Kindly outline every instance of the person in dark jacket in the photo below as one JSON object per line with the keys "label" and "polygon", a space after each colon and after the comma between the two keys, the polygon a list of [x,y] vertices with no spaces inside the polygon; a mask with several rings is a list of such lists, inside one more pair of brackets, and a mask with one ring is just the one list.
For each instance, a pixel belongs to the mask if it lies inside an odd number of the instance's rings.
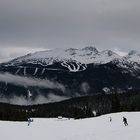
{"label": "person in dark jacket", "polygon": [[28,127],[32,121],[33,123],[33,119],[29,118],[28,119]]}
{"label": "person in dark jacket", "polygon": [[126,127],[128,124],[127,120],[124,116],[123,118],[123,122]]}
{"label": "person in dark jacket", "polygon": [[112,122],[112,117],[109,117],[109,121]]}

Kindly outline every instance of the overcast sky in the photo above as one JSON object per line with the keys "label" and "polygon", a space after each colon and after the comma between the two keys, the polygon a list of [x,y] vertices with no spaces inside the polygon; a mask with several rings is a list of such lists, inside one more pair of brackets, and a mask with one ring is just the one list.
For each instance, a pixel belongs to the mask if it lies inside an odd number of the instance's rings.
{"label": "overcast sky", "polygon": [[35,52],[33,51],[55,48],[67,48],[71,47],[76,48],[83,48],[84,46],[93,45],[102,50],[105,49],[119,50],[125,52],[136,49],[140,51],[140,0],[0,0],[0,61],[4,61],[11,58],[30,52]]}

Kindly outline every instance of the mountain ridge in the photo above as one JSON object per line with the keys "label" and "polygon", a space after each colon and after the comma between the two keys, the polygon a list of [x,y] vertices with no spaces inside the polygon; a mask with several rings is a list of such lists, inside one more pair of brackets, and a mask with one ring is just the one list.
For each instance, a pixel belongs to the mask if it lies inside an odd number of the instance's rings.
{"label": "mountain ridge", "polygon": [[[129,52],[126,56],[121,56],[115,52],[114,52],[110,50],[104,50],[100,51],[96,48],[91,46],[86,47],[81,49],[70,48],[68,49],[56,49],[43,51],[39,51],[34,53],[30,53],[21,57],[19,57],[8,62],[19,61],[21,61],[33,59],[46,59],[50,58],[50,59],[54,58],[56,61],[57,59],[60,60],[66,59],[68,60],[72,59],[80,62],[83,63],[87,64],[92,63],[101,63],[99,64],[106,63],[112,61],[112,60],[117,58],[120,59],[125,59],[130,60],[130,57],[137,56],[138,58],[136,60],[140,57],[140,53],[137,51],[133,50]],[[104,57],[108,58],[109,56],[110,58],[111,56],[110,61],[106,61],[105,62]],[[84,59],[87,59],[87,61],[84,61]],[[101,62],[100,60],[101,58]],[[133,61],[135,61],[134,59]]]}

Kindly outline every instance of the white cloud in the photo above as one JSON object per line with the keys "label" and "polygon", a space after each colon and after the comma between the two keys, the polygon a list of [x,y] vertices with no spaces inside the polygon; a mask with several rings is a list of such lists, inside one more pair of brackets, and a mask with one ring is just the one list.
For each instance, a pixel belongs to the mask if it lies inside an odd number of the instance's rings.
{"label": "white cloud", "polygon": [[3,47],[0,52],[0,62],[5,62],[9,60],[13,59],[17,57],[25,55],[29,53],[33,53],[37,51],[39,51],[48,50],[42,47],[35,47],[33,48],[29,47],[25,46],[27,47],[21,46],[22,47],[12,46],[3,46]]}
{"label": "white cloud", "polygon": [[23,96],[14,96],[10,98],[2,97],[0,98],[0,102],[13,104],[20,105],[28,105],[41,104],[55,102],[63,101],[64,100],[69,99],[69,97],[63,96],[59,96],[52,93],[50,93],[49,92],[48,97],[46,97],[42,95],[37,96],[34,100],[31,100],[29,97],[29,99]]}
{"label": "white cloud", "polygon": [[33,86],[45,88],[54,89],[58,89],[62,91],[63,92],[65,91],[65,87],[61,84],[57,82],[55,82],[45,79],[45,80],[33,78],[24,77],[16,75],[14,75],[7,73],[0,73],[0,81],[3,82],[10,83],[15,85],[19,85],[27,87]]}

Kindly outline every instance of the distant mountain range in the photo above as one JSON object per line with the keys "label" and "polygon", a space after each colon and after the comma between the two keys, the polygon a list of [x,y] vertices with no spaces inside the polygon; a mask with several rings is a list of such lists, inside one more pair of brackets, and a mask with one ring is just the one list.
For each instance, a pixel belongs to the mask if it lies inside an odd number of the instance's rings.
{"label": "distant mountain range", "polygon": [[125,56],[121,56],[114,52],[110,50],[99,51],[94,47],[91,46],[80,49],[70,48],[65,50],[63,49],[57,49],[38,52],[19,57],[8,62],[0,64],[0,97],[1,101],[12,103],[23,104],[28,104],[52,102],[62,100],[73,97],[99,94],[103,93],[108,94],[114,91],[121,93],[130,90],[140,90],[140,53],[137,51],[131,51]]}

